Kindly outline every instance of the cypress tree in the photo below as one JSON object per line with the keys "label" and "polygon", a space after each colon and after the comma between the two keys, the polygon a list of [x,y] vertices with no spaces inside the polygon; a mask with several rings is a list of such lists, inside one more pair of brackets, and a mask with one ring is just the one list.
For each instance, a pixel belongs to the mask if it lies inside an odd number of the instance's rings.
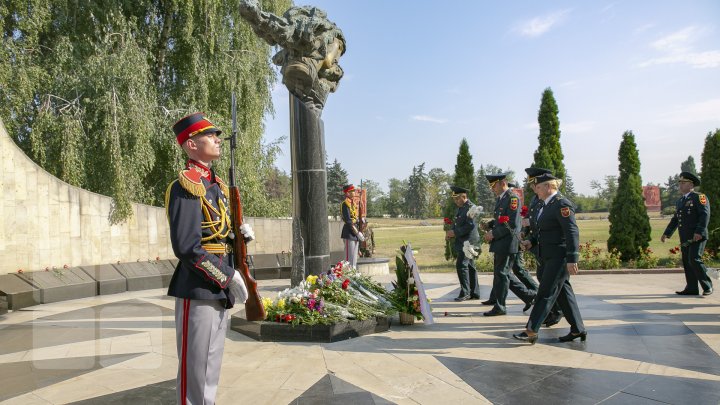
{"label": "cypress tree", "polygon": [[[455,170],[452,185],[465,188],[469,190],[468,197],[473,203],[477,203],[477,194],[475,182],[475,172],[467,141],[464,137],[460,145],[456,161]],[[454,218],[457,207],[450,196],[448,196],[445,211],[445,217]]]}
{"label": "cypress tree", "polygon": [[[552,171],[554,176],[562,180],[561,191],[566,193],[566,170],[563,161],[564,158],[560,142],[560,137],[561,133],[558,115],[559,110],[552,91],[549,87],[543,91],[540,108],[538,114],[539,134],[538,138],[539,144],[537,149],[534,154],[534,161],[531,167],[539,167],[548,169]],[[528,203],[534,194],[530,188],[526,187],[525,199]]]}
{"label": "cypress tree", "polygon": [[649,245],[651,230],[649,219],[644,203],[642,191],[642,182],[640,174],[640,162],[637,148],[634,137],[631,131],[627,131],[623,134],[623,138],[619,150],[619,168],[618,191],[612,202],[609,215],[610,225],[610,236],[607,242],[608,250],[617,249],[622,260],[633,260],[639,257],[641,250],[645,250]]}
{"label": "cypress tree", "polygon": [[484,165],[481,165],[477,177],[477,185],[478,197],[477,204],[483,206],[485,215],[487,215],[488,211],[491,215],[493,209],[496,197],[494,193],[493,193],[485,176],[488,172],[486,170]]}
{"label": "cypress tree", "polygon": [[700,189],[702,193],[706,194],[709,201],[711,210],[710,221],[708,227],[710,233],[706,249],[717,254],[720,250],[720,158],[720,129],[717,129],[713,132],[708,133],[702,154],[702,158],[701,166],[702,170],[701,185]]}

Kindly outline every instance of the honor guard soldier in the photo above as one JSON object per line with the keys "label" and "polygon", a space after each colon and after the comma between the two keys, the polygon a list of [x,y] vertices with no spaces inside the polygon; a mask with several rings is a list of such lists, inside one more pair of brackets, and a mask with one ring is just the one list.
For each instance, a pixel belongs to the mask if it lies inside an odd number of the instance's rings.
{"label": "honor guard soldier", "polygon": [[523,245],[527,249],[537,246],[539,255],[538,266],[542,275],[535,303],[524,332],[512,335],[514,338],[534,344],[537,340],[540,327],[550,312],[556,300],[559,304],[567,321],[571,327],[570,334],[557,338],[562,342],[568,342],[579,338],[585,342],[587,335],[572,287],[568,277],[578,273],[577,262],[579,258],[579,231],[575,221],[574,212],[575,206],[558,192],[560,181],[550,174],[546,173],[536,177],[536,193],[541,200],[536,219],[537,232],[528,240],[523,241]]}
{"label": "honor guard soldier", "polygon": [[468,190],[464,188],[456,186],[451,186],[452,196],[454,202],[458,208],[452,229],[447,231],[446,238],[455,238],[453,248],[456,254],[456,269],[458,276],[460,287],[460,292],[454,301],[463,301],[471,299],[479,299],[480,288],[479,288],[477,270],[475,264],[475,258],[467,255],[463,247],[466,241],[473,245],[477,244],[480,239],[476,224],[473,217],[467,214],[474,205],[468,198]]}
{"label": "honor guard soldier", "polygon": [[357,265],[359,242],[365,240],[364,235],[359,231],[358,212],[354,204],[353,199],[355,195],[355,187],[351,184],[343,186],[343,192],[345,197],[341,205],[341,216],[344,224],[341,233],[341,237],[344,241],[345,251],[346,255],[345,260],[349,262],[354,269],[357,269]]}
{"label": "honor guard soldier", "polygon": [[[169,285],[168,295],[176,297],[175,314],[178,359],[177,396],[179,404],[214,404],[219,378],[227,326],[228,311],[235,303],[243,304],[247,298],[247,290],[242,276],[233,268],[231,258],[231,240],[236,236],[231,233],[231,220],[228,201],[228,188],[212,168],[212,162],[220,157],[222,139],[218,136],[222,133],[201,113],[194,113],[179,120],[173,126],[177,141],[189,158],[185,168],[167,188],[165,202],[173,251],[179,261]],[[245,224],[240,228],[246,241],[254,239],[252,229]]]}
{"label": "honor guard soldier", "polygon": [[486,316],[506,315],[506,300],[509,289],[524,302],[526,306],[532,305],[535,295],[534,291],[529,289],[510,273],[514,261],[519,250],[519,236],[521,228],[520,201],[519,196],[508,188],[507,173],[485,175],[492,190],[497,197],[494,209],[494,219],[487,225],[488,229],[483,237],[490,245],[490,252],[494,253],[494,272],[492,294],[490,302],[494,298],[493,308],[484,314]]}
{"label": "honor guard soldier", "polygon": [[705,194],[694,192],[694,187],[700,186],[700,179],[691,172],[681,172],[679,180],[679,188],[683,196],[676,202],[676,211],[661,238],[662,242],[671,237],[675,230],[678,229],[681,245],[682,260],[686,281],[685,289],[675,292],[680,295],[699,295],[698,282],[702,288],[704,297],[713,293],[713,286],[702,258],[708,235],[708,225],[710,217],[710,203]]}

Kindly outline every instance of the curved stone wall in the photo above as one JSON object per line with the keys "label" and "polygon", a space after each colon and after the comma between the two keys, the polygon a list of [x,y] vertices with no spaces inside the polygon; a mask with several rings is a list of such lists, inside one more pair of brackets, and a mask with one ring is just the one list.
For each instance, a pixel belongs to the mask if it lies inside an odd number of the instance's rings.
{"label": "curved stone wall", "polygon": [[[0,173],[0,274],[14,273],[19,269],[30,271],[67,265],[71,267],[100,264],[174,258],[168,235],[168,229],[164,208],[133,204],[133,217],[123,224],[111,225],[108,219],[111,207],[111,198],[87,191],[70,185],[56,178],[34,163],[12,140],[0,119],[0,152],[2,156],[2,169]],[[291,219],[245,218],[255,229],[257,240],[248,247],[249,254],[291,251]],[[336,221],[330,224],[331,251],[343,250],[339,239],[341,223]]]}

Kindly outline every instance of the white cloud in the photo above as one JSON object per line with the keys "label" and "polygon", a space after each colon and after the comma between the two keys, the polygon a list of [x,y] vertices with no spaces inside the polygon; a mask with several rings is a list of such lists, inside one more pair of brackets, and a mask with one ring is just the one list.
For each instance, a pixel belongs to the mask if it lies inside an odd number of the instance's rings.
{"label": "white cloud", "polygon": [[419,121],[429,122],[441,124],[445,123],[449,120],[446,119],[433,117],[425,115],[415,115],[411,117],[412,120]]}
{"label": "white cloud", "polygon": [[676,107],[671,111],[663,115],[659,121],[664,124],[670,124],[681,125],[695,123],[711,122],[720,123],[720,98],[718,98]]}
{"label": "white cloud", "polygon": [[698,51],[694,50],[694,44],[704,35],[706,30],[694,26],[690,26],[683,29],[665,36],[652,42],[650,46],[664,55],[645,60],[637,65],[642,68],[654,65],[669,64],[674,64],[678,63],[690,65],[694,68],[713,68],[720,67],[720,50]]}
{"label": "white cloud", "polygon": [[634,31],[637,34],[639,34],[647,31],[656,26],[652,23],[647,23],[636,28]]}
{"label": "white cloud", "polygon": [[549,31],[554,26],[563,21],[567,14],[569,14],[570,10],[563,10],[543,16],[539,16],[519,24],[515,29],[520,35],[528,37],[537,37]]}
{"label": "white cloud", "polygon": [[584,133],[592,131],[596,125],[596,121],[579,121],[581,122],[564,123],[566,124],[561,123],[560,126],[562,133]]}
{"label": "white cloud", "polygon": [[534,121],[536,122],[525,123],[527,124],[523,125],[523,128],[529,130],[539,130],[539,126],[538,122]]}

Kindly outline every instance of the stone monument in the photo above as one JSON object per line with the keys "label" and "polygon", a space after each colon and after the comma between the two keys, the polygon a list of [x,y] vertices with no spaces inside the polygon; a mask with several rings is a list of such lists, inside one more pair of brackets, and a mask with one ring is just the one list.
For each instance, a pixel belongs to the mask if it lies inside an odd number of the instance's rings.
{"label": "stone monument", "polygon": [[643,186],[643,193],[644,201],[646,208],[647,212],[657,212],[661,211],[661,206],[660,191],[659,186]]}
{"label": "stone monument", "polygon": [[330,264],[328,218],[327,220],[326,159],[324,141],[324,127],[321,114],[329,93],[335,91],[344,73],[337,60],[345,51],[345,39],[340,29],[332,22],[328,20],[325,12],[313,6],[293,7],[286,11],[282,17],[261,10],[256,0],[241,0],[240,5],[240,14],[251,26],[254,32],[271,46],[281,46],[280,51],[274,55],[272,61],[281,68],[282,81],[290,92],[290,134],[293,187],[293,268],[291,281],[294,286],[308,274],[318,274],[328,269]]}

